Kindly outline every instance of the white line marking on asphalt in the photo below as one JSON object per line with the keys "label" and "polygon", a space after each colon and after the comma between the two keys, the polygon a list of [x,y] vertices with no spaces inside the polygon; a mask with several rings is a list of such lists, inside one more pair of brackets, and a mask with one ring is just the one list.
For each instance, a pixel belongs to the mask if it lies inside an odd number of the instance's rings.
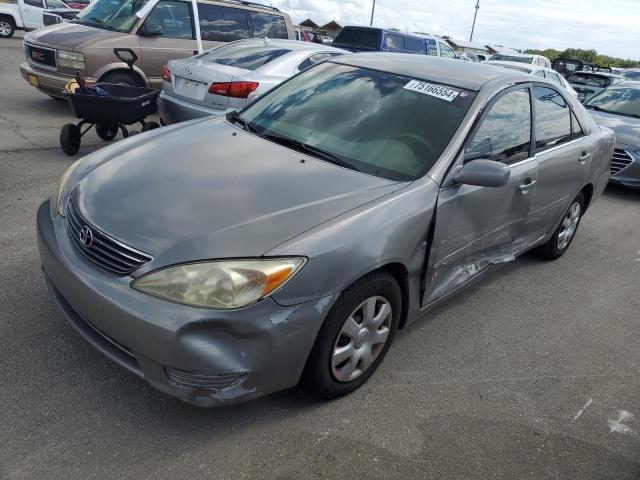
{"label": "white line marking on asphalt", "polygon": [[618,420],[608,420],[608,425],[612,433],[624,433],[622,434],[634,433],[632,429],[623,423],[635,418],[633,414],[627,411],[623,410],[618,410],[619,416]]}
{"label": "white line marking on asphalt", "polygon": [[576,421],[584,412],[588,406],[592,403],[593,399],[594,398],[590,398],[586,403],[577,413],[574,417],[572,421],[572,423]]}

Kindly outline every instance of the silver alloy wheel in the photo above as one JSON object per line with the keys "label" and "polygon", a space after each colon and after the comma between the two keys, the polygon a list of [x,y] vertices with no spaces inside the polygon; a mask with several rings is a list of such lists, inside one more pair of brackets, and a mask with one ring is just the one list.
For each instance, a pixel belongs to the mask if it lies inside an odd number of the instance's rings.
{"label": "silver alloy wheel", "polygon": [[576,231],[580,219],[581,207],[579,202],[574,202],[567,212],[562,222],[557,241],[557,248],[560,250],[564,250],[568,246]]}
{"label": "silver alloy wheel", "polygon": [[335,379],[341,382],[349,382],[360,376],[372,365],[384,346],[388,338],[392,323],[392,311],[390,302],[386,298],[379,296],[367,298],[346,319],[335,341],[331,359],[332,372]]}
{"label": "silver alloy wheel", "polygon": [[11,33],[12,29],[12,28],[8,21],[4,20],[0,20],[0,36],[7,36]]}

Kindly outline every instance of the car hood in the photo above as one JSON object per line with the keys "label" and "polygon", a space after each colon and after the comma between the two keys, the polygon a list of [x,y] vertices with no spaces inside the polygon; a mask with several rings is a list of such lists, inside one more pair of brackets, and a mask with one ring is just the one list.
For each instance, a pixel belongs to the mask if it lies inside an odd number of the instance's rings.
{"label": "car hood", "polygon": [[127,150],[111,150],[113,156],[83,177],[73,192],[73,201],[80,212],[93,226],[120,241],[157,257],[150,268],[186,261],[203,259],[258,256],[295,236],[328,220],[399,189],[408,183],[390,181],[334,165],[277,145],[231,125],[223,118],[211,118],[179,128],[172,128],[148,141],[132,142]]}
{"label": "car hood", "polygon": [[123,34],[119,32],[116,32],[79,24],[65,22],[39,29],[27,34],[24,41],[33,42],[45,46],[72,51],[80,51],[90,44],[106,41],[115,38],[122,38]]}
{"label": "car hood", "polygon": [[615,131],[617,143],[636,147],[640,146],[640,119],[621,115],[607,113],[589,109],[589,112],[595,120],[597,124],[606,126]]}

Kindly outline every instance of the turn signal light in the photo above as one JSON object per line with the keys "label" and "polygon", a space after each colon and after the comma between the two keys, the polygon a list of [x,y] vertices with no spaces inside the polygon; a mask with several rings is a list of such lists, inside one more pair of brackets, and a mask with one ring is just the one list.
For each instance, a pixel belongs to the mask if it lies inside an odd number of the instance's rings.
{"label": "turn signal light", "polygon": [[223,82],[219,83],[212,83],[208,91],[212,94],[236,98],[247,98],[251,92],[255,91],[259,87],[259,82]]}
{"label": "turn signal light", "polygon": [[164,81],[171,82],[171,72],[167,66],[163,64],[162,69],[162,77]]}

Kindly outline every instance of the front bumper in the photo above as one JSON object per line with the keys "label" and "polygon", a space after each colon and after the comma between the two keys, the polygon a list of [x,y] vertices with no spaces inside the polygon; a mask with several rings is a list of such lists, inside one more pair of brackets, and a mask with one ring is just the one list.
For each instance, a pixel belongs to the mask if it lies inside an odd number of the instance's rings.
{"label": "front bumper", "polygon": [[609,182],[633,188],[640,188],[640,159],[635,159],[631,164],[614,175],[610,176]]}
{"label": "front bumper", "polygon": [[[20,67],[20,71],[23,78],[29,83],[28,75],[31,74],[37,77],[39,85],[38,89],[47,94],[59,98],[64,98],[62,92],[62,91],[70,80],[73,80],[73,76],[64,74],[54,71],[39,68],[27,62],[23,62]],[[93,81],[89,78],[85,79],[89,81]]]}
{"label": "front bumper", "polygon": [[224,110],[205,107],[188,102],[169,95],[163,90],[158,99],[158,113],[162,121],[165,125],[181,122],[209,116],[216,116],[223,115],[234,109],[230,109]]}
{"label": "front bumper", "polygon": [[160,390],[189,403],[200,406],[218,406],[247,400],[296,385],[325,315],[335,300],[335,296],[284,308],[269,298],[248,307],[233,311],[218,311],[184,306],[150,296],[132,289],[129,284],[133,278],[113,276],[100,270],[75,249],[67,235],[65,218],[52,216],[50,200],[40,206],[37,216],[38,244],[42,264],[51,294],[68,321],[94,347],[119,364]]}

